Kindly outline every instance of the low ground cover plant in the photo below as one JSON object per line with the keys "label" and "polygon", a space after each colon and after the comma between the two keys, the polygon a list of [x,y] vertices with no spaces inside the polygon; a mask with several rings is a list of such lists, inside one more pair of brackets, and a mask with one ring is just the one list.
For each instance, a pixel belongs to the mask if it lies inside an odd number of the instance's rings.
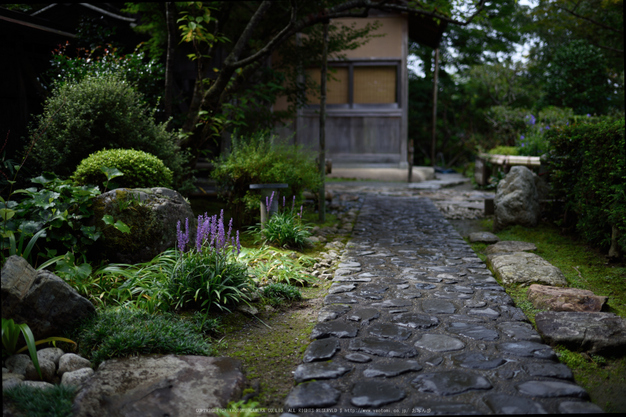
{"label": "low ground cover plant", "polygon": [[285,301],[298,301],[302,299],[302,295],[300,291],[295,287],[291,285],[282,283],[272,283],[267,286],[263,288],[263,296],[267,298],[270,303],[275,306],[281,304]]}
{"label": "low ground cover plant", "polygon": [[80,353],[91,360],[95,368],[104,360],[119,357],[128,357],[140,354],[167,354],[211,356],[214,352],[212,347],[196,324],[173,313],[152,314],[141,310],[120,307],[99,309],[96,314],[82,324],[76,331],[76,339],[79,344]]}
{"label": "low ground cover plant", "polygon": [[44,388],[32,387],[21,384],[3,390],[3,396],[19,411],[30,417],[68,417],[73,415],[72,410],[73,402],[77,389],[72,385],[55,385],[51,387]]}

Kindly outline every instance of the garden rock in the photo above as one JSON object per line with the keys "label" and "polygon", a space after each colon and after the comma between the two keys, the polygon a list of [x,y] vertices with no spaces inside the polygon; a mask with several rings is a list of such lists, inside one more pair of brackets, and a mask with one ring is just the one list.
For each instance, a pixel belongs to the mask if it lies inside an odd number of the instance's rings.
{"label": "garden rock", "polygon": [[87,368],[91,368],[92,365],[90,361],[78,355],[71,353],[65,353],[59,360],[59,364],[57,374],[62,377],[66,372],[72,372],[80,369]]}
{"label": "garden rock", "polygon": [[495,235],[492,233],[483,231],[481,232],[474,232],[469,234],[469,241],[472,243],[476,242],[479,243],[488,243],[490,244],[498,242],[500,239]]}
{"label": "garden rock", "polygon": [[59,359],[65,354],[62,349],[54,347],[49,348],[45,348],[37,351],[38,360],[45,359],[52,361],[58,367]]}
{"label": "garden rock", "polygon": [[24,380],[24,376],[22,374],[6,373],[3,372],[2,377],[2,387],[3,391],[14,386],[22,384]]}
{"label": "garden rock", "polygon": [[[177,237],[177,222],[181,221],[181,229],[185,232],[185,220],[189,218],[189,242],[193,246],[197,221],[189,203],[176,191],[166,188],[157,187],[146,189],[131,189],[121,188],[104,193],[94,198],[94,219],[100,219],[105,215],[112,215],[116,221],[122,221],[131,228],[131,232],[126,235],[111,227],[104,229],[103,249],[111,262],[134,263],[147,262],[166,249],[174,248]],[[99,223],[99,228],[104,228],[104,223]]]}
{"label": "garden rock", "polygon": [[493,270],[496,276],[505,284],[511,284],[515,283],[524,285],[528,285],[534,283],[539,283],[554,286],[566,286],[567,282],[565,277],[561,271],[542,258],[535,254],[523,252],[515,252],[508,254],[493,254],[487,256],[487,263]]}
{"label": "garden rock", "polygon": [[41,339],[61,335],[63,331],[69,328],[95,312],[95,308],[88,300],[81,296],[69,285],[51,272],[45,270],[35,271],[24,258],[15,255],[8,258],[2,270],[2,318],[12,319],[17,323],[27,323],[36,339]]}
{"label": "garden rock", "polygon": [[550,312],[539,312],[535,317],[537,330],[549,344],[560,344],[571,349],[587,351],[591,353],[623,353],[626,349],[626,320],[612,313],[590,312]]}
{"label": "garden rock", "polygon": [[29,356],[25,354],[16,354],[9,357],[5,360],[5,365],[9,372],[14,374],[25,375],[28,364],[32,362]]}
{"label": "garden rock", "polygon": [[89,368],[83,368],[78,370],[70,372],[65,372],[61,380],[61,385],[67,385],[82,386],[94,373],[93,369]]}
{"label": "garden rock", "polygon": [[534,251],[538,249],[535,244],[527,242],[515,241],[502,241],[488,246],[485,250],[485,254],[505,253],[510,252],[521,252]]}
{"label": "garden rock", "polygon": [[609,297],[601,296],[596,296],[592,291],[573,288],[561,288],[534,284],[529,287],[527,294],[528,298],[536,308],[541,309],[555,311],[574,311],[599,312],[607,301]]}
{"label": "garden rock", "polygon": [[241,369],[241,362],[232,358],[195,356],[157,355],[108,360],[101,364],[97,372],[88,380],[75,398],[73,412],[74,416],[165,416],[198,416],[197,409],[225,408],[230,401],[238,400],[243,388],[244,379]]}
{"label": "garden rock", "polygon": [[[48,382],[53,383],[55,379],[55,375],[56,367],[55,363],[47,359],[43,358],[39,359],[38,357],[39,366],[41,371],[42,376],[42,380]],[[27,366],[25,372],[25,379],[33,381],[39,381],[40,379],[39,375],[34,365],[31,360]]]}
{"label": "garden rock", "polygon": [[498,183],[495,199],[495,208],[494,229],[497,231],[509,225],[520,225],[532,227],[536,225],[538,221],[540,212],[539,197],[535,182],[535,175],[529,168],[522,166],[513,166],[504,179]]}

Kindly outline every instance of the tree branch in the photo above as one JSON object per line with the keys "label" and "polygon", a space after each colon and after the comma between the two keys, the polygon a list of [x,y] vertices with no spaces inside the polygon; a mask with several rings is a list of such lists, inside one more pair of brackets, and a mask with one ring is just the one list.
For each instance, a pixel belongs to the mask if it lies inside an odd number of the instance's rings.
{"label": "tree branch", "polygon": [[567,12],[580,19],[585,20],[591,23],[608,30],[615,32],[619,34],[624,35],[624,32],[617,29],[609,26],[585,16],[581,15],[577,13],[573,10],[570,10],[564,7],[558,6],[556,7]]}

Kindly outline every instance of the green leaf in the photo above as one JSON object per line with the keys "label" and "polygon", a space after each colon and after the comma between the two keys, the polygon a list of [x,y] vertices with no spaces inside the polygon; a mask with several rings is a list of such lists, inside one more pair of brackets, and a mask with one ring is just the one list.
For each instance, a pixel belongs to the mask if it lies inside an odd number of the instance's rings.
{"label": "green leaf", "polygon": [[12,218],[15,214],[15,211],[10,209],[4,208],[0,208],[0,217],[3,221],[7,221]]}
{"label": "green leaf", "polygon": [[105,167],[101,167],[100,170],[104,173],[108,180],[119,177],[124,175],[125,174],[116,168]]}
{"label": "green leaf", "polygon": [[114,225],[115,228],[123,233],[130,233],[130,227],[121,221],[119,221],[119,220],[115,222]]}
{"label": "green leaf", "polygon": [[106,214],[108,215],[104,215],[102,219],[103,221],[106,225],[110,225],[114,223],[114,219],[112,215],[110,215]]}

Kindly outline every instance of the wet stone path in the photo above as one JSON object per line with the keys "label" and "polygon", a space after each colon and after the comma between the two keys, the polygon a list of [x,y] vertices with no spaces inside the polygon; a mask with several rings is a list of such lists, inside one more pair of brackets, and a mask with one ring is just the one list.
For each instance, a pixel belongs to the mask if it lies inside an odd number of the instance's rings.
{"label": "wet stone path", "polygon": [[589,402],[587,392],[575,383],[570,369],[558,362],[554,351],[545,344],[481,260],[428,199],[416,197],[382,197],[369,194],[366,198],[354,228],[353,237],[347,246],[311,335],[312,340],[294,374],[296,384],[286,399],[284,415],[327,415],[331,416],[453,414],[567,413],[602,412],[597,406]]}

